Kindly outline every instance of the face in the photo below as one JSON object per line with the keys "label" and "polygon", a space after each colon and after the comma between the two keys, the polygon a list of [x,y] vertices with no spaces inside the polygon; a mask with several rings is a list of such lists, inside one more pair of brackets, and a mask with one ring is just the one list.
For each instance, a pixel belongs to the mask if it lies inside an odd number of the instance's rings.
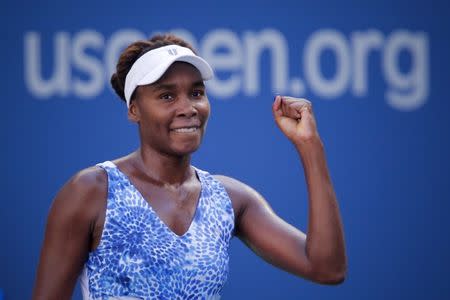
{"label": "face", "polygon": [[141,144],[163,153],[171,155],[183,155],[190,154],[199,148],[205,130],[210,110],[205,88],[200,72],[193,66],[187,63],[175,62],[158,81],[152,84],[138,87],[134,100],[130,103],[129,118],[139,124]]}

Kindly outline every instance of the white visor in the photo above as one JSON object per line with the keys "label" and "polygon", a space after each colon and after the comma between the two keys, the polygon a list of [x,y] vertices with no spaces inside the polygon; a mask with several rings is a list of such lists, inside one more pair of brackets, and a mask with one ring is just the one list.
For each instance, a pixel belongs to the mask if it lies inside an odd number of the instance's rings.
{"label": "white visor", "polygon": [[150,84],[156,82],[166,71],[173,63],[177,61],[186,62],[191,64],[198,69],[201,74],[203,80],[210,80],[213,76],[213,71],[209,64],[203,59],[193,53],[193,51],[188,48],[177,45],[167,45],[147,52],[138,59],[135,62],[126,76],[124,92],[127,105],[129,107],[132,95],[137,86]]}

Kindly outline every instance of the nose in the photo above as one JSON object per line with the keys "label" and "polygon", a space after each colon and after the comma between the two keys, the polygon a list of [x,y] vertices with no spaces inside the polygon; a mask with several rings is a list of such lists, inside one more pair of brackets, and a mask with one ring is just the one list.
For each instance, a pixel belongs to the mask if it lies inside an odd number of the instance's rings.
{"label": "nose", "polygon": [[177,116],[182,117],[190,118],[197,115],[198,113],[197,109],[196,109],[194,101],[192,101],[189,97],[185,96],[178,98]]}

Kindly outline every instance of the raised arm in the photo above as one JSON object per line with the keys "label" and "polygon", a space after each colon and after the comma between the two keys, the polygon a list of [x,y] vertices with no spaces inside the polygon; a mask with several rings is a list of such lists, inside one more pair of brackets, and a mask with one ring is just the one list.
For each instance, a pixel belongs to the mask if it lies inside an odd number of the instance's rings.
{"label": "raised arm", "polygon": [[77,279],[88,256],[90,250],[92,233],[95,227],[98,216],[106,202],[107,179],[103,171],[98,168],[90,168],[79,173],[66,183],[54,199],[48,218],[33,294],[33,300],[53,300],[70,299]]}
{"label": "raised arm", "polygon": [[289,272],[316,282],[327,284],[337,284],[344,280],[346,272],[346,257],[343,230],[336,198],[327,167],[324,149],[318,133],[310,102],[294,100],[283,100],[278,95],[273,106],[273,111],[276,122],[283,133],[292,141],[298,152],[303,165],[308,192],[309,216],[307,235],[284,221],[275,214],[261,195],[251,188],[244,184],[228,177],[218,176],[219,180],[223,182],[232,200],[236,212],[236,233],[248,246],[267,261]]}

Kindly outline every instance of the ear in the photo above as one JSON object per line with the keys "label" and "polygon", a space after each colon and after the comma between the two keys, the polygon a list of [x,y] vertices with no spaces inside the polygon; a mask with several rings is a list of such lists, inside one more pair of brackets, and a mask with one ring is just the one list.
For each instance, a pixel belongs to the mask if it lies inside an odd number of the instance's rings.
{"label": "ear", "polygon": [[137,106],[135,101],[131,101],[131,102],[128,109],[128,119],[132,122],[138,123],[140,119],[140,116],[139,109]]}

